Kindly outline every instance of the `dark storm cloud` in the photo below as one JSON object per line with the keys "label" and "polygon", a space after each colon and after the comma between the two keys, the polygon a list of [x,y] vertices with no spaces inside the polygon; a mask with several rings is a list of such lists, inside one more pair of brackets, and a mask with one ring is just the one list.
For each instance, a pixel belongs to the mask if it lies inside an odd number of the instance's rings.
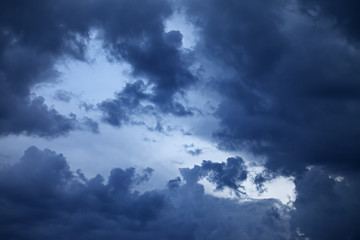
{"label": "dark storm cloud", "polygon": [[214,62],[214,66],[224,66],[215,82],[216,89],[221,92],[223,99],[218,109],[217,114],[221,121],[222,129],[214,135],[219,139],[220,146],[229,149],[245,149],[268,158],[267,167],[289,173],[302,170],[308,165],[322,165],[337,171],[359,170],[360,144],[360,111],[358,107],[360,98],[360,53],[357,46],[345,41],[341,33],[322,21],[317,21],[298,10],[298,5],[286,1],[229,1],[225,3],[216,1],[187,1],[186,10],[188,16],[199,28],[199,44],[196,49],[200,54]]}
{"label": "dark storm cloud", "polygon": [[240,184],[247,179],[248,172],[246,167],[242,158],[238,157],[227,158],[226,164],[225,162],[219,163],[206,160],[202,162],[201,166],[197,165],[190,169],[186,168],[179,169],[186,182],[192,183],[196,183],[201,179],[205,178],[212,183],[216,184],[216,190],[222,190],[226,187],[232,190],[237,194],[244,193],[238,189],[240,189],[244,187]]}
{"label": "dark storm cloud", "polygon": [[137,175],[134,168],[123,169],[117,168],[113,169],[106,184],[103,177],[99,175],[91,179],[87,180],[81,173],[77,174],[71,172],[65,158],[60,154],[47,150],[41,151],[34,147],[30,147],[18,163],[1,169],[0,197],[1,221],[0,234],[3,239],[45,239],[49,237],[53,239],[97,239],[102,236],[111,238],[121,237],[136,239],[138,229],[144,229],[146,222],[155,219],[165,204],[165,197],[155,192],[148,192],[141,194],[131,191],[132,187],[146,181],[151,173],[152,169],[145,169],[143,175]]}
{"label": "dark storm cloud", "polygon": [[[213,63],[213,68],[219,67],[213,81],[222,98],[217,114],[221,122],[221,129],[214,134],[223,149],[244,150],[267,157],[266,170],[253,179],[259,191],[263,191],[265,182],[281,174],[294,174],[297,196],[294,205],[296,209],[291,213],[292,239],[359,239],[358,223],[359,219],[359,185],[358,176],[360,168],[359,160],[360,156],[360,101],[360,53],[357,41],[359,34],[358,28],[357,1],[301,1],[299,6],[295,1],[258,1],[227,1],[226,3],[217,1],[186,1],[186,12],[188,17],[198,27],[199,43],[196,49],[198,55]],[[305,170],[308,165],[322,166],[322,170]],[[339,174],[345,179],[341,182],[330,177]],[[319,7],[315,12],[304,8],[310,8]]]}
{"label": "dark storm cloud", "polygon": [[[115,127],[120,127],[125,124],[136,125],[146,125],[148,130],[160,132],[166,134],[174,129],[170,126],[166,126],[162,123],[162,119],[160,113],[164,111],[162,103],[161,106],[154,101],[156,95],[149,86],[142,81],[140,80],[133,83],[127,83],[123,89],[115,94],[115,98],[106,100],[97,105],[98,109],[100,109],[103,115],[101,120]],[[166,111],[167,113],[171,113],[177,116],[188,116],[193,115],[191,111],[187,109],[181,104],[171,100],[170,102],[163,102],[169,107]],[[144,116],[152,116],[156,121],[155,126],[149,126],[142,120],[136,122],[136,117],[141,119]]]}
{"label": "dark storm cloud", "polygon": [[360,233],[359,225],[360,219],[360,181],[359,174],[343,177],[331,177],[322,169],[315,168],[308,171],[300,178],[296,180],[296,184],[297,198],[293,206],[297,209],[293,212],[291,221],[293,230],[305,235],[297,239],[334,239],[360,239]]}
{"label": "dark storm cloud", "polygon": [[[14,129],[10,127],[19,116],[32,111],[32,101],[30,97],[30,89],[38,83],[54,81],[58,74],[55,69],[55,64],[63,59],[70,58],[81,61],[86,61],[86,52],[91,30],[95,29],[101,34],[104,46],[110,60],[125,61],[131,64],[134,76],[144,78],[152,85],[153,94],[148,99],[163,112],[179,115],[190,114],[182,105],[175,100],[175,96],[196,80],[187,69],[189,64],[185,55],[180,50],[182,38],[181,33],[177,31],[165,32],[164,25],[164,20],[172,14],[172,9],[170,3],[164,0],[146,1],[130,1],[126,0],[118,1],[109,0],[105,1],[75,1],[61,0],[49,2],[44,0],[36,1],[7,1],[0,2],[0,93],[2,99],[0,104],[1,134],[15,134],[24,133],[45,136],[57,136],[73,130],[73,119],[58,114],[62,120],[59,124],[53,116],[55,111],[44,111],[40,114],[50,121],[43,125],[35,125],[23,119],[23,124]],[[53,132],[56,125],[63,125],[66,120],[66,128],[58,129],[60,132]],[[59,97],[68,101],[65,95]]]}
{"label": "dark storm cloud", "polygon": [[63,155],[47,150],[42,151],[32,146],[25,153],[18,163],[0,168],[0,238],[5,239],[120,239],[240,239],[285,239],[289,236],[288,209],[276,200],[264,200],[245,203],[241,203],[228,199],[221,199],[205,194],[203,186],[195,182],[189,181],[185,175],[186,184],[181,184],[180,177],[169,184],[169,189],[140,193],[132,190],[133,187],[148,180],[153,170],[149,168],[145,169],[142,174],[137,174],[134,168],[123,169],[117,168],[112,170],[107,182],[99,175],[88,180],[79,170],[75,173],[71,171]]}
{"label": "dark storm cloud", "polygon": [[[146,94],[146,99],[157,106],[159,111],[173,114],[178,116],[191,115],[191,111],[187,110],[184,106],[175,100],[176,94],[182,94],[187,87],[196,81],[196,78],[192,75],[188,69],[190,63],[186,54],[182,52],[180,48],[182,44],[182,34],[178,31],[165,32],[164,20],[172,14],[171,4],[167,1],[158,0],[156,1],[120,1],[120,3],[113,1],[113,4],[107,8],[103,6],[99,6],[99,10],[94,14],[98,19],[98,26],[103,33],[104,45],[110,56],[118,61],[126,61],[132,65],[134,77],[145,77],[150,85],[151,94]],[[120,98],[123,98],[118,94],[114,100],[109,100],[105,101],[100,105],[108,105],[103,108],[105,115],[112,115],[111,119],[118,118],[123,119],[123,111],[118,109],[131,108],[135,106],[123,106]],[[138,105],[145,97],[142,89],[138,89],[137,95],[132,96]],[[127,26],[119,27],[119,23],[132,23]],[[113,121],[107,121],[111,124],[118,125],[118,120]],[[114,18],[107,18],[109,14],[113,14]],[[139,10],[139,7],[147,10],[143,11]],[[110,108],[115,108],[113,112]]]}
{"label": "dark storm cloud", "polygon": [[79,123],[74,115],[64,116],[58,113],[55,109],[47,107],[44,103],[44,99],[41,97],[37,97],[31,100],[23,99],[13,103],[5,101],[1,103],[8,105],[6,107],[11,109],[3,114],[5,115],[6,119],[0,119],[0,135],[18,134],[35,135],[43,137],[56,137],[67,133],[71,130],[76,129]]}
{"label": "dark storm cloud", "polygon": [[30,98],[30,86],[37,82],[42,78],[48,79],[50,75],[55,74],[47,62],[49,60],[47,56],[38,55],[34,52],[24,49],[7,49],[3,55],[0,55],[0,86],[0,93],[1,97],[0,106],[0,135],[27,133],[25,134],[33,134],[43,136],[57,136],[68,132],[74,129],[75,119],[64,116],[60,114],[54,109],[50,109],[46,106],[42,97]]}
{"label": "dark storm cloud", "polygon": [[299,0],[300,3],[303,8],[303,10],[316,19],[321,19],[323,17],[327,18],[330,23],[342,31],[346,35],[349,40],[358,42],[360,39],[359,26],[360,28],[360,17],[358,13],[358,9],[360,8],[360,3],[355,0],[345,0],[341,1],[331,0]]}
{"label": "dark storm cloud", "polygon": [[[204,193],[204,187],[197,182],[205,178],[215,185],[217,190],[229,188],[241,196],[243,183],[249,174],[241,158],[229,158],[226,163],[203,161],[201,165],[180,170],[183,177],[168,181],[168,189],[138,193],[132,189],[150,178],[153,169],[145,169],[142,174],[136,174],[135,168],[113,169],[107,182],[99,175],[89,180],[80,172],[72,173],[63,156],[48,150],[41,151],[33,147],[27,150],[18,164],[0,168],[0,236],[4,239],[276,239],[314,239],[356,239],[360,237],[358,226],[359,218],[360,98],[360,54],[358,46],[359,30],[358,2],[348,0],[339,2],[318,0],[288,1],[283,0],[265,1],[258,0],[248,1],[184,0],[181,4],[188,18],[197,27],[199,42],[191,54],[182,51],[182,34],[178,31],[165,32],[164,21],[173,13],[172,2],[163,0],[122,0],[87,1],[5,0],[0,3],[0,135],[23,134],[53,137],[65,134],[72,130],[85,128],[98,132],[98,123],[88,118],[79,120],[72,114],[65,116],[46,105],[42,97],[31,96],[31,88],[41,82],[55,82],[58,74],[54,66],[63,59],[86,61],[87,44],[92,30],[96,30],[111,61],[125,61],[131,65],[133,77],[141,80],[128,84],[112,98],[102,102],[97,106],[103,113],[103,120],[116,127],[133,121],[132,117],[147,114],[169,113],[178,116],[188,116],[193,113],[177,100],[197,80],[188,69],[194,59],[207,59],[198,74],[215,75],[211,84],[221,97],[217,113],[222,128],[214,134],[220,146],[227,149],[244,150],[267,157],[266,171],[253,180],[261,191],[265,182],[280,174],[295,175],[297,198],[294,204],[296,208],[288,217],[286,207],[274,200],[253,201],[241,204],[233,200],[215,198]],[[164,131],[160,121],[153,130]],[[94,106],[83,104],[84,109],[93,110]],[[305,170],[308,165],[316,165],[310,170]],[[291,229],[287,220],[291,216]]]}
{"label": "dark storm cloud", "polygon": [[[84,39],[87,34],[87,27],[76,22],[77,14],[68,14],[78,7],[73,4],[69,5],[69,1],[56,2],[40,1],[1,1],[0,6],[0,91],[1,98],[0,111],[1,135],[23,133],[44,136],[59,136],[74,129],[74,119],[58,114],[56,110],[47,108],[43,101],[37,98],[34,100],[30,99],[30,88],[40,82],[49,81],[55,78],[57,73],[53,66],[57,60],[65,56],[70,56],[76,59],[82,59],[85,47]],[[68,8],[65,12],[63,6]]]}
{"label": "dark storm cloud", "polygon": [[149,98],[148,94],[144,93],[146,90],[146,86],[143,81],[140,80],[132,84],[128,83],[121,92],[116,93],[115,99],[107,100],[102,102],[98,107],[103,113],[103,120],[108,123],[114,126],[120,126],[125,123],[129,123],[131,115],[135,114],[145,113],[152,110],[152,106],[144,107],[141,105],[141,101]]}
{"label": "dark storm cloud", "polygon": [[264,185],[267,182],[276,178],[277,176],[277,174],[273,172],[266,170],[264,170],[264,171],[260,173],[255,175],[255,176],[252,180],[253,182],[256,186],[257,190],[261,193],[265,192],[267,190]]}

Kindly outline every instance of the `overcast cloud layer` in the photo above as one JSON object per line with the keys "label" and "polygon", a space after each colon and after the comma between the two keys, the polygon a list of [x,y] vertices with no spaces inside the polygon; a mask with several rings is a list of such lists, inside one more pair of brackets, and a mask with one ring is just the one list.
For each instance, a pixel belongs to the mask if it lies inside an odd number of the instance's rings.
{"label": "overcast cloud layer", "polygon": [[[251,0],[226,1],[210,0],[77,0],[2,0],[0,5],[0,136],[4,141],[11,136],[52,139],[62,137],[71,139],[71,132],[82,131],[102,134],[102,126],[112,126],[114,132],[132,125],[143,126],[143,132],[156,132],[169,136],[176,131],[217,144],[219,151],[245,152],[254,157],[251,164],[240,156],[230,156],[226,159],[206,160],[189,168],[180,166],[179,176],[174,175],[162,189],[150,189],[145,186],[156,169],[114,168],[107,179],[99,175],[89,179],[80,171],[70,170],[71,159],[67,159],[55,150],[41,150],[34,146],[27,149],[16,164],[0,164],[0,239],[303,239],[360,239],[360,67],[360,31],[359,2],[351,0],[338,1],[332,0]],[[81,102],[81,108],[86,115],[64,114],[53,105],[48,105],[44,96],[34,94],[33,89],[41,84],[56,86],[62,80],[58,65],[74,62],[91,63],[91,41],[99,41],[108,61],[114,64],[128,64],[129,70],[126,82],[121,79],[111,95],[96,104]],[[253,200],[247,197],[245,181],[253,181],[260,192],[265,191],[264,184],[279,176],[293,177],[297,198],[287,206],[276,199]],[[196,35],[190,49],[182,45],[190,31],[167,30],[167,22],[174,16],[181,16]],[[216,192],[231,191],[233,199],[217,197],[206,193],[202,184],[204,180],[210,182]],[[70,106],[75,95],[70,92],[58,88],[54,99]],[[189,158],[200,156],[206,151],[190,143],[181,145],[181,151],[188,152]],[[204,125],[195,121],[200,118],[217,118],[219,125]],[[262,166],[264,171],[251,178],[251,166]],[[182,121],[201,131],[187,131],[179,125]],[[110,84],[110,79],[103,78],[103,85]],[[108,153],[107,147],[96,149]],[[99,159],[100,166],[107,159]]]}

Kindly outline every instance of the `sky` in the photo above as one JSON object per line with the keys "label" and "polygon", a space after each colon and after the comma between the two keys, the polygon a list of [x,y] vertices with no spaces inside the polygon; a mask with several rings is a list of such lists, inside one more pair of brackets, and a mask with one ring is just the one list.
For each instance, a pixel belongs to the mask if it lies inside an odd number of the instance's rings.
{"label": "sky", "polygon": [[251,0],[53,0],[2,0],[0,7],[0,239],[194,239],[319,240],[360,239],[360,18],[358,14],[360,4],[353,0]]}

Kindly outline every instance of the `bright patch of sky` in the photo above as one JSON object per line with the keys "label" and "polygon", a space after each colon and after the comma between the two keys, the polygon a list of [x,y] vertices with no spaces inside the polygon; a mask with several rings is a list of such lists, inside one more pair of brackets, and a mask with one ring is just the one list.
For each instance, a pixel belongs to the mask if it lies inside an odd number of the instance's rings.
{"label": "bright patch of sky", "polygon": [[[218,126],[218,120],[214,117],[213,113],[218,103],[213,93],[192,89],[187,92],[185,98],[179,99],[187,105],[195,108],[199,111],[195,116],[179,118],[172,116],[162,116],[162,124],[168,129],[163,132],[152,131],[143,126],[133,126],[125,125],[120,128],[115,128],[101,122],[101,114],[98,110],[88,112],[81,106],[85,103],[95,106],[102,101],[113,97],[115,92],[120,91],[127,82],[132,82],[136,80],[130,75],[131,69],[127,63],[109,62],[101,47],[101,43],[94,32],[88,53],[89,63],[66,60],[58,63],[57,69],[60,74],[59,81],[55,84],[43,84],[35,86],[31,92],[37,96],[43,96],[47,105],[54,108],[62,114],[74,113],[79,117],[90,117],[99,122],[100,133],[96,134],[84,131],[73,131],[68,136],[51,139],[23,136],[9,136],[0,140],[2,158],[12,162],[20,158],[23,151],[28,147],[34,145],[41,149],[48,148],[64,155],[73,170],[81,169],[88,177],[92,177],[99,173],[106,177],[114,167],[135,167],[140,171],[148,166],[155,169],[154,175],[146,187],[151,188],[163,188],[169,180],[179,175],[178,169],[187,167],[191,168],[195,164],[201,164],[201,160],[210,160],[218,162],[225,161],[229,157],[237,155],[243,157],[249,164],[254,161],[254,156],[241,152],[225,152],[218,149],[215,142],[211,141],[212,133]],[[274,179],[265,186],[268,190],[260,195],[256,190],[250,179],[244,183],[249,198],[277,198],[286,204],[289,200],[294,200],[294,185],[291,179],[281,178]],[[183,47],[187,49],[193,48],[197,40],[194,27],[189,24],[181,14],[176,14],[166,22],[166,30],[179,30],[183,35]],[[219,192],[213,191],[214,187],[204,179],[203,183],[207,192],[220,197],[233,197],[229,191]],[[261,172],[261,167],[248,167],[253,174]],[[149,119],[142,119],[150,124],[154,121],[149,117]]]}

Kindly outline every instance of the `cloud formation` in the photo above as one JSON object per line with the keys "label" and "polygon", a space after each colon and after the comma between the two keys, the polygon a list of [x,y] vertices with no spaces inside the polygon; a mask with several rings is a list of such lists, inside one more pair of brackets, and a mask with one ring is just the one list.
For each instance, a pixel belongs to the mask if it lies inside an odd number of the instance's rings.
{"label": "cloud formation", "polygon": [[[108,5],[99,6],[101,10],[95,13],[98,19],[98,27],[103,34],[104,46],[111,57],[118,61],[125,61],[131,64],[134,76],[144,78],[148,81],[149,89],[152,93],[147,95],[144,88],[138,90],[138,94],[132,96],[138,105],[144,98],[157,106],[159,111],[179,115],[188,115],[192,113],[184,108],[185,107],[175,100],[175,94],[180,93],[197,80],[188,69],[189,65],[186,54],[182,52],[180,48],[182,44],[182,34],[178,31],[165,32],[164,20],[172,14],[172,7],[169,1],[156,0],[158,1],[114,1]],[[131,108],[134,106],[125,106],[122,102],[122,96],[119,92],[114,100],[108,100],[101,103],[102,109],[106,115],[112,114],[122,119],[122,113],[116,110],[123,108]],[[131,27],[117,27],[122,24],[131,23]],[[117,109],[114,111],[106,107],[110,105]],[[139,6],[148,11],[140,11]],[[139,81],[134,84],[139,87]],[[113,14],[112,19],[107,16]],[[127,89],[124,89],[125,93],[125,98]],[[130,87],[128,84],[126,88]]]}
{"label": "cloud formation", "polygon": [[189,154],[193,156],[197,156],[203,153],[203,150],[200,148],[195,147],[194,144],[185,144],[184,147],[185,151]]}
{"label": "cloud formation", "polygon": [[220,66],[217,70],[220,74],[212,81],[223,97],[217,112],[222,128],[215,133],[221,147],[228,149],[242,149],[268,158],[267,167],[287,174],[303,170],[308,165],[322,165],[337,171],[359,170],[358,160],[360,153],[358,146],[360,129],[358,122],[360,114],[358,106],[360,97],[359,73],[360,53],[356,45],[345,41],[340,32],[322,21],[317,21],[300,11],[297,2],[287,2],[279,0],[263,3],[263,1],[246,1],[222,3],[215,1],[204,2],[200,1],[186,1],[186,11],[188,16],[199,28],[199,43],[197,51],[205,58],[214,62],[213,67]]}
{"label": "cloud formation", "polygon": [[[279,175],[294,176],[297,196],[292,210],[275,200],[263,200],[240,203],[234,200],[222,199],[207,195],[199,181],[206,179],[215,185],[216,190],[231,189],[240,197],[244,194],[243,183],[250,173],[241,157],[233,157],[222,163],[205,160],[200,165],[180,170],[181,176],[169,181],[166,189],[138,192],[132,190],[149,179],[154,170],[147,168],[140,175],[132,168],[112,170],[107,181],[100,175],[88,180],[81,172],[72,172],[63,156],[49,150],[42,151],[34,147],[28,149],[17,164],[0,167],[0,236],[5,239],[236,239],[360,239],[358,227],[359,215],[360,101],[359,3],[352,0],[337,1],[329,0],[218,1],[186,0],[179,2],[168,0],[53,0],[2,0],[0,5],[0,136],[25,134],[51,138],[65,135],[76,129],[99,132],[98,123],[88,117],[79,119],[74,114],[64,115],[46,104],[44,97],[32,95],[32,89],[40,83],[56,84],[59,74],[55,65],[68,60],[88,62],[87,51],[94,32],[100,41],[109,61],[129,63],[131,79],[123,89],[116,89],[115,96],[93,105],[82,103],[85,110],[99,110],[105,123],[118,127],[134,122],[135,117],[153,116],[157,121],[156,127],[147,130],[165,132],[160,119],[163,114],[169,114],[173,117],[192,116],[191,102],[181,101],[189,89],[201,92],[200,86],[205,85],[214,92],[214,102],[218,103],[215,115],[220,122],[220,129],[203,128],[212,133],[220,149],[244,151],[266,159],[265,169],[252,180],[262,192],[265,183]],[[198,41],[190,51],[182,48],[183,33],[177,30],[167,31],[164,23],[175,13],[183,15],[195,27]],[[55,95],[58,100],[69,103],[72,96],[60,91]],[[184,147],[190,155],[199,155],[202,149]],[[183,131],[184,135],[196,135],[196,131],[187,132]]]}
{"label": "cloud formation", "polygon": [[[41,97],[31,98],[30,93],[31,88],[37,83],[54,80],[58,74],[54,66],[57,61],[65,57],[70,57],[80,60],[84,59],[85,40],[87,33],[87,28],[75,23],[75,15],[67,14],[76,10],[76,6],[63,2],[50,3],[46,1],[1,1],[0,6],[0,78],[0,93],[1,97],[0,108],[0,134],[3,135],[24,133],[50,137],[65,134],[75,128],[75,121],[74,117],[63,116],[54,109],[48,108]],[[66,6],[68,10],[61,8]]]}
{"label": "cloud formation", "polygon": [[[69,0],[48,2],[42,1],[3,1],[0,5],[1,10],[0,29],[0,80],[2,101],[0,107],[0,127],[2,135],[26,133],[43,136],[56,136],[65,134],[74,129],[74,119],[59,114],[53,109],[49,110],[46,106],[41,108],[41,117],[47,118],[46,124],[39,125],[30,120],[23,119],[21,124],[17,124],[16,128],[11,124],[27,112],[32,112],[35,104],[31,98],[30,93],[33,86],[42,82],[54,82],[58,74],[54,65],[62,60],[70,58],[80,61],[87,61],[86,53],[91,32],[96,30],[99,34],[109,58],[115,61],[125,61],[131,65],[133,75],[138,78],[145,78],[153,93],[147,99],[157,106],[160,111],[177,115],[191,114],[174,97],[196,80],[187,68],[189,64],[186,55],[180,50],[182,37],[181,33],[177,31],[166,32],[164,26],[164,20],[172,14],[172,7],[170,2],[164,0],[148,1],[109,0],[103,1],[78,1],[74,3]],[[110,99],[101,104],[105,115],[116,115],[122,106],[115,107],[115,112],[108,113],[112,110],[106,107],[110,103]],[[54,130],[56,125],[63,125],[66,121],[65,127]],[[113,100],[112,105],[121,104],[121,101]],[[33,116],[34,121],[41,121],[40,117]]]}
{"label": "cloud formation", "polygon": [[360,18],[358,14],[357,15],[357,10],[360,6],[357,1],[350,0],[340,1],[342,2],[331,0],[328,1],[324,0],[301,0],[299,2],[304,11],[315,19],[321,19],[325,18],[334,27],[338,28],[346,36],[348,40],[358,42],[360,35],[358,29],[360,25]]}
{"label": "cloud formation", "polygon": [[[42,151],[33,146],[25,151],[23,156],[15,165],[8,165],[0,169],[0,236],[4,239],[95,239],[103,238],[116,239],[238,239],[285,239],[289,234],[288,209],[276,200],[261,200],[253,202],[243,203],[228,199],[221,199],[205,194],[203,186],[194,181],[189,181],[189,175],[183,175],[186,184],[173,184],[169,189],[141,192],[134,191],[133,187],[148,180],[154,170],[146,168],[141,175],[136,173],[134,168],[123,169],[117,168],[112,170],[107,181],[99,175],[88,180],[79,170],[75,173],[71,171],[63,155],[49,150]],[[212,172],[210,180],[218,184],[223,182],[230,187],[229,181],[237,180],[237,168],[241,163],[241,159],[229,159],[226,164],[218,164],[207,161],[202,164],[204,171]]]}
{"label": "cloud formation", "polygon": [[234,191],[238,195],[240,196],[241,191],[238,189],[242,189],[244,187],[240,184],[247,179],[248,172],[244,162],[241,157],[233,157],[227,159],[226,163],[224,162],[220,163],[214,162],[207,160],[202,161],[201,166],[195,165],[192,169],[186,168],[180,169],[180,172],[187,182],[194,183],[198,182],[201,179],[205,178],[216,185],[216,190],[222,190],[226,187]]}
{"label": "cloud formation", "polygon": [[[360,214],[357,210],[359,201],[355,188],[360,188],[356,177],[359,173],[360,111],[358,107],[360,98],[359,71],[360,57],[359,44],[359,18],[356,11],[358,4],[354,1],[280,1],[229,1],[225,3],[217,1],[185,1],[184,8],[188,18],[198,27],[199,41],[196,50],[200,60],[204,59],[204,78],[209,77],[206,72],[214,73],[210,78],[215,90],[222,95],[216,116],[221,120],[221,128],[213,134],[223,150],[244,150],[267,159],[265,171],[255,177],[254,181],[260,191],[264,191],[264,183],[280,174],[291,175],[295,178],[297,198],[294,204],[296,209],[291,215],[292,235],[291,239],[358,239],[357,225]],[[321,166],[321,170],[305,170],[310,166]],[[331,176],[340,176],[341,183]]]}
{"label": "cloud formation", "polygon": [[359,199],[360,195],[360,181],[359,174],[352,175],[345,178],[335,175],[329,177],[328,173],[322,169],[316,168],[309,170],[300,178],[296,180],[297,200],[293,203],[296,210],[292,213],[291,222],[294,233],[295,232],[303,234],[302,237],[297,235],[298,239],[304,239],[308,238],[313,239],[356,239],[360,238],[360,231],[358,225],[360,218],[360,203]]}

